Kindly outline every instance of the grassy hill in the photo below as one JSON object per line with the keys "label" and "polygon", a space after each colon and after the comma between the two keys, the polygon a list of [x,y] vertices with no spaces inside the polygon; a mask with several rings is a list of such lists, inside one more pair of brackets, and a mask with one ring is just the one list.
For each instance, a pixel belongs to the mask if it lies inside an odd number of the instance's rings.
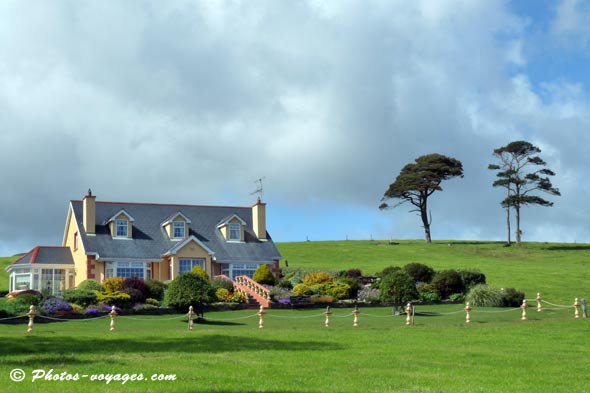
{"label": "grassy hill", "polygon": [[5,270],[6,267],[18,258],[19,257],[0,257],[0,291],[7,291],[8,289],[9,280],[9,276],[7,272]]}
{"label": "grassy hill", "polygon": [[289,267],[315,268],[329,270],[361,269],[365,275],[370,275],[388,266],[402,266],[411,262],[425,263],[437,270],[450,269],[478,269],[486,274],[488,284],[500,287],[512,287],[525,292],[527,298],[534,298],[539,291],[546,300],[566,304],[571,304],[576,296],[581,298],[590,296],[588,281],[590,270],[590,244],[525,243],[520,247],[505,247],[503,242],[483,242],[437,241],[429,245],[422,241],[342,241],[279,243],[277,245],[284,258],[288,260]]}

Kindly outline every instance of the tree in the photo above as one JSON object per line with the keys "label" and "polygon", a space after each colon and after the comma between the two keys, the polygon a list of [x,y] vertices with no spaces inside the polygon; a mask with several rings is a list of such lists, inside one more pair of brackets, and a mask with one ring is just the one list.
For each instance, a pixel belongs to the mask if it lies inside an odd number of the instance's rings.
{"label": "tree", "polygon": [[[552,206],[552,203],[533,193],[538,191],[557,196],[561,195],[558,189],[553,186],[548,176],[555,176],[554,172],[546,167],[546,162],[537,155],[542,150],[526,141],[514,141],[505,146],[495,149],[493,155],[499,159],[501,164],[492,164],[487,167],[492,170],[500,170],[496,175],[498,179],[493,183],[494,187],[500,186],[506,188],[507,192],[506,197],[500,204],[507,210],[508,244],[510,244],[510,208],[514,208],[516,224],[516,244],[520,246],[522,232],[520,227],[521,217],[521,207],[529,205]],[[529,167],[536,170],[528,171]]]}
{"label": "tree", "polygon": [[418,298],[419,296],[415,283],[408,273],[402,270],[398,270],[390,273],[382,278],[380,285],[380,296],[383,301],[392,302],[397,305],[400,305]]}
{"label": "tree", "polygon": [[426,242],[431,243],[431,233],[430,228],[432,219],[428,217],[428,197],[436,191],[442,191],[441,184],[443,180],[447,180],[456,177],[463,177],[463,170],[462,163],[457,159],[438,154],[429,154],[417,158],[414,163],[407,164],[386,191],[382,199],[382,204],[378,207],[383,210],[391,207],[384,201],[395,198],[402,200],[392,207],[396,207],[408,201],[417,208],[410,211],[414,211],[419,212],[425,232]]}
{"label": "tree", "polygon": [[254,273],[253,277],[253,281],[254,281],[260,284],[273,285],[275,284],[275,278],[273,274],[269,265],[267,264],[261,264]]}
{"label": "tree", "polygon": [[193,306],[197,310],[201,310],[202,304],[208,301],[208,293],[210,289],[209,281],[196,273],[186,272],[176,277],[168,286],[165,296],[165,305],[183,311],[188,310],[189,306]]}

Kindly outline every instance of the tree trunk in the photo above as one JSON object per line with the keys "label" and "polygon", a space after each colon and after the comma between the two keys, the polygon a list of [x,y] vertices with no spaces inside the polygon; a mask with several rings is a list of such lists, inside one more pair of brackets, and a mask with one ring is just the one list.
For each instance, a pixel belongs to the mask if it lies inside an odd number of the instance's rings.
{"label": "tree trunk", "polygon": [[420,209],[421,213],[421,217],[423,224],[423,225],[425,232],[425,238],[427,243],[430,244],[432,243],[431,237],[430,224],[427,213],[427,202],[425,198],[423,203]]}
{"label": "tree trunk", "polygon": [[[511,235],[510,210],[510,206],[509,203],[506,209],[507,217],[507,245],[511,246]],[[508,186],[507,191],[507,201],[509,201],[510,195],[510,189]]]}
{"label": "tree trunk", "polygon": [[519,246],[521,245],[521,239],[520,220],[520,207],[518,203],[516,205],[515,203],[516,221],[516,245]]}

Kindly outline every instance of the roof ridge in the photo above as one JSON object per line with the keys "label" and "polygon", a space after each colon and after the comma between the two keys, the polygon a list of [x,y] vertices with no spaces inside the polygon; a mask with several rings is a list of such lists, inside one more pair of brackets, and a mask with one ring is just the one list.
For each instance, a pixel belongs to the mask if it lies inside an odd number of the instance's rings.
{"label": "roof ridge", "polygon": [[39,252],[40,246],[38,246],[34,248],[32,252],[33,252],[33,254],[30,261],[30,264],[34,264],[36,259]]}
{"label": "roof ridge", "polygon": [[[128,202],[106,201],[96,201],[96,204],[110,204],[133,205],[143,205],[166,206],[176,206],[189,207],[212,208],[230,208],[249,209],[252,207],[248,206],[240,206],[218,205],[197,205],[177,203],[165,203],[143,202]],[[69,202],[84,202],[81,200],[72,200]]]}

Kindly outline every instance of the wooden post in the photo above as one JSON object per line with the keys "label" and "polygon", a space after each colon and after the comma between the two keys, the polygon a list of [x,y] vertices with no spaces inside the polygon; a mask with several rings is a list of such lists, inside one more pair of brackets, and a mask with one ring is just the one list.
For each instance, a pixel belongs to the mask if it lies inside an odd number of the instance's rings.
{"label": "wooden post", "polygon": [[326,311],[324,313],[326,317],[325,322],[325,327],[328,328],[330,327],[330,317],[332,314],[332,313],[329,306],[327,306]]}
{"label": "wooden post", "polygon": [[528,305],[526,299],[524,299],[522,305],[521,304],[522,311],[522,315],[521,320],[525,321],[526,319],[527,321],[527,315],[526,310],[528,307]]}
{"label": "wooden post", "polygon": [[34,305],[31,305],[30,308],[29,312],[27,314],[29,318],[27,333],[31,333],[33,332],[34,324],[34,319],[36,315],[36,310]]}
{"label": "wooden post", "polygon": [[193,306],[190,306],[187,314],[188,320],[188,330],[191,331],[193,330],[193,319],[195,315],[195,313],[193,310]]}
{"label": "wooden post", "polygon": [[358,309],[358,305],[355,305],[355,308],[352,313],[353,313],[354,318],[353,321],[353,327],[358,327],[358,316],[360,312]]}
{"label": "wooden post", "polygon": [[264,306],[260,304],[260,308],[258,313],[259,317],[259,329],[263,329],[264,327],[264,316],[266,313],[264,310]]}
{"label": "wooden post", "polygon": [[542,310],[542,305],[541,300],[542,302],[542,298],[540,294],[541,293],[537,293],[536,302],[537,300],[537,312],[541,312]]}
{"label": "wooden post", "polygon": [[113,305],[109,314],[110,318],[110,331],[112,332],[116,330],[115,319],[115,318],[117,315],[117,313],[114,305]]}
{"label": "wooden post", "polygon": [[466,313],[466,318],[465,322],[468,323],[470,323],[470,313],[472,309],[469,302],[467,302],[465,307],[464,309]]}
{"label": "wooden post", "polygon": [[575,298],[575,301],[573,305],[575,309],[575,314],[574,312],[575,319],[579,319],[580,318],[580,314],[579,312],[580,306],[579,299],[577,298]]}
{"label": "wooden post", "polygon": [[412,308],[410,303],[407,303],[406,310],[405,308],[407,316],[406,321],[406,325],[410,325],[411,324],[412,314]]}

